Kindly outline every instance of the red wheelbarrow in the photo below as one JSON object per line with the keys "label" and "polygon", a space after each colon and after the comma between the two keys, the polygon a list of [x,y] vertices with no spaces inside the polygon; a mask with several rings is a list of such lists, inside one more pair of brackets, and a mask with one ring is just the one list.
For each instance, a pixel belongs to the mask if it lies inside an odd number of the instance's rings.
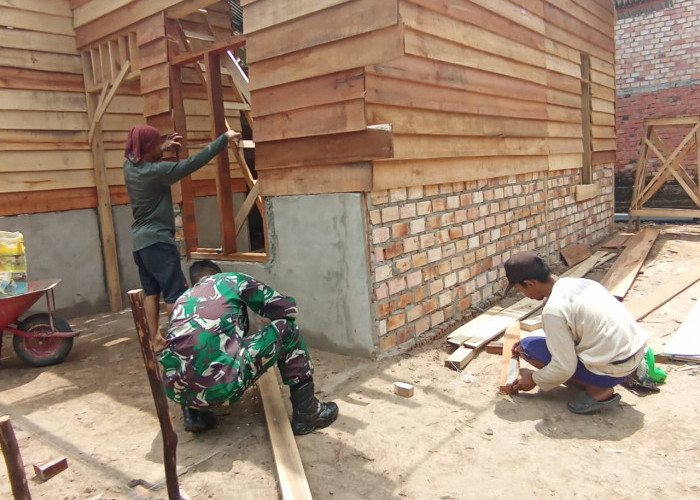
{"label": "red wheelbarrow", "polygon": [[[36,367],[52,365],[63,361],[72,348],[74,339],[81,332],[72,330],[68,322],[54,314],[55,308],[54,287],[62,280],[58,279],[47,279],[43,280],[32,281],[27,284],[27,292],[18,295],[0,296],[0,351],[2,346],[2,331],[7,331],[13,334],[13,346],[17,356],[25,362]],[[19,317],[38,301],[42,294],[46,296],[48,313],[40,313],[34,314],[20,321]]]}

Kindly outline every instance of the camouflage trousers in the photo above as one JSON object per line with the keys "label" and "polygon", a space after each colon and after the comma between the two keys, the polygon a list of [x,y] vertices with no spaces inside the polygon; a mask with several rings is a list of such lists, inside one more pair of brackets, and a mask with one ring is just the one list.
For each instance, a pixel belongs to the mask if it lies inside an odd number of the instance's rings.
{"label": "camouflage trousers", "polygon": [[284,384],[291,386],[312,376],[313,372],[313,367],[308,350],[295,322],[290,320],[281,319],[272,321],[262,327],[252,335],[243,337],[241,353],[243,357],[241,365],[243,389],[232,396],[231,400],[238,400],[242,395],[244,390],[252,385],[261,375],[275,364],[277,364]]}
{"label": "camouflage trousers", "polygon": [[161,355],[160,361],[165,370],[164,377],[166,395],[176,402],[191,407],[203,407],[218,406],[228,401],[236,401],[242,397],[246,389],[253,385],[263,373],[276,364],[280,371],[283,382],[290,386],[309,378],[313,372],[313,366],[305,343],[300,335],[299,328],[293,320],[277,319],[265,324],[254,333],[245,335],[241,338],[239,348],[232,351],[219,349],[218,335],[202,331],[198,338],[203,339],[202,335],[211,338],[210,349],[203,349],[193,356],[185,359],[166,349]]}

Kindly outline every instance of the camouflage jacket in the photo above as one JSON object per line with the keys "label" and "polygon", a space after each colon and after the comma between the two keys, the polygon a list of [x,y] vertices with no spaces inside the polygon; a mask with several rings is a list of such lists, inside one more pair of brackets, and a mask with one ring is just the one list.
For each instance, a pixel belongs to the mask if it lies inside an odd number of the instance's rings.
{"label": "camouflage jacket", "polygon": [[251,277],[241,273],[227,272],[205,278],[184,293],[175,303],[166,340],[167,345],[160,355],[160,361],[163,367],[163,379],[167,396],[179,403],[194,406],[211,406],[221,404],[230,397],[232,391],[243,383],[241,369],[242,339],[248,333],[249,321],[246,307],[263,317],[273,320],[283,319],[294,320],[297,314],[295,299],[283,295]]}

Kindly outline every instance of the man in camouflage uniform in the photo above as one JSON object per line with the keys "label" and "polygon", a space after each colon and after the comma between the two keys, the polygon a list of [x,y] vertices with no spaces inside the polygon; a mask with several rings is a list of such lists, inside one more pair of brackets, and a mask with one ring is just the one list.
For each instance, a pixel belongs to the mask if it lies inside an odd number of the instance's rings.
{"label": "man in camouflage uniform", "polygon": [[[328,426],[337,418],[338,408],[334,402],[321,403],[314,397],[313,368],[307,348],[296,324],[297,308],[294,299],[283,295],[251,277],[241,273],[232,272],[222,273],[219,267],[211,261],[196,261],[190,267],[190,280],[195,285],[178,298],[173,308],[165,348],[160,355],[166,395],[183,406],[186,430],[196,432],[212,428],[216,422],[215,416],[205,408],[218,406],[228,401],[236,401],[268,369],[277,363],[284,383],[290,387],[293,410],[292,427],[295,434],[306,434],[317,428]],[[250,336],[247,307],[269,321]]]}

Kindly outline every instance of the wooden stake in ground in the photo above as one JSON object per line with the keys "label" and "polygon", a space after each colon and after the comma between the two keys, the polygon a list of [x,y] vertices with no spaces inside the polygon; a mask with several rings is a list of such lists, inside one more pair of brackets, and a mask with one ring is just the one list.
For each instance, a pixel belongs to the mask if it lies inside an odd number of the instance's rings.
{"label": "wooden stake in ground", "polygon": [[312,500],[311,494],[298,450],[274,372],[268,371],[257,380],[257,385],[262,399],[267,426],[275,461],[280,488],[283,500]]}
{"label": "wooden stake in ground", "polygon": [[23,463],[19,448],[11,423],[9,416],[2,416],[0,419],[0,443],[7,468],[13,496],[15,500],[32,500],[28,486]]}
{"label": "wooden stake in ground", "polygon": [[128,296],[131,303],[132,312],[140,343],[143,357],[161,429],[163,441],[164,463],[167,489],[169,500],[181,500],[179,489],[176,465],[177,436],[174,430],[163,385],[161,380],[160,373],[151,341],[150,333],[144,309],[142,289],[128,291]]}
{"label": "wooden stake in ground", "polygon": [[520,327],[519,322],[514,322],[506,328],[503,345],[502,356],[502,362],[499,389],[500,387],[500,391],[508,394],[512,394],[512,384],[519,375],[519,358],[512,355],[513,346],[520,341]]}

